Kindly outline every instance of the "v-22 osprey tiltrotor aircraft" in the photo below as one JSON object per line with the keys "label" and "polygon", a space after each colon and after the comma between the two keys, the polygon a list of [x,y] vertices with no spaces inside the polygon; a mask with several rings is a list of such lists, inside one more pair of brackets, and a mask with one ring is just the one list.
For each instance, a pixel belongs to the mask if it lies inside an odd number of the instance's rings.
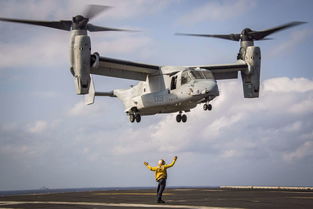
{"label": "v-22 osprey tiltrotor aircraft", "polygon": [[[105,57],[101,57],[98,53],[91,54],[91,42],[87,32],[106,31],[127,31],[129,30],[118,29],[98,26],[90,24],[89,20],[110,7],[95,5],[89,5],[83,15],[77,15],[70,20],[52,21],[42,21],[0,18],[1,21],[21,23],[43,26],[62,30],[71,31],[70,54],[71,72],[74,78],[76,90],[77,94],[81,95],[86,94],[86,104],[93,104],[95,96],[103,96],[116,97],[122,101],[125,107],[125,111],[129,118],[130,122],[141,122],[141,116],[163,113],[171,113],[178,112],[176,119],[177,122],[186,122],[187,118],[186,113],[199,104],[203,103],[203,110],[211,110],[212,106],[209,102],[219,95],[217,80],[224,79],[233,79],[238,78],[238,71],[240,71],[242,80],[244,98],[259,98],[260,84],[261,52],[259,47],[253,45],[255,40],[266,40],[268,35],[284,29],[304,23],[302,22],[293,22],[277,27],[260,31],[254,31],[248,28],[244,29],[240,34],[216,35],[200,34],[176,34],[183,35],[220,38],[235,41],[240,41],[240,49],[235,63],[231,64],[210,65],[198,66],[160,66],[133,62]],[[97,75],[128,79],[141,81],[138,84],[128,89],[117,89],[110,92],[97,92],[95,90],[91,74]]]}

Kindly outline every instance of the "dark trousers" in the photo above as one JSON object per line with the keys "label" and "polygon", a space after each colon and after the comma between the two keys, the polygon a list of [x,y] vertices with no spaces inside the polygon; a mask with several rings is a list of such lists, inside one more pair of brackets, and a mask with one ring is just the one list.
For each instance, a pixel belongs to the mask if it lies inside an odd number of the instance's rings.
{"label": "dark trousers", "polygon": [[164,190],[166,186],[166,179],[160,179],[159,181],[158,179],[157,194],[157,199],[160,200],[162,199],[162,195]]}

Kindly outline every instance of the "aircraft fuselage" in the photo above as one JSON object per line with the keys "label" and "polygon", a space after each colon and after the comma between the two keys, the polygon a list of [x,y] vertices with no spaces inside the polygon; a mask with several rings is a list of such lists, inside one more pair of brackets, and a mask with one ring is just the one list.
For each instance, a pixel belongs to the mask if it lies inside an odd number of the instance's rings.
{"label": "aircraft fuselage", "polygon": [[207,70],[193,70],[188,68],[180,69],[173,67],[169,68],[164,66],[163,72],[161,76],[150,77],[134,86],[129,89],[124,89],[114,90],[114,94],[124,103],[126,113],[138,112],[141,115],[151,115],[160,113],[185,112],[189,112],[191,108],[195,108],[199,103],[209,102],[219,95],[218,86],[211,72]]}

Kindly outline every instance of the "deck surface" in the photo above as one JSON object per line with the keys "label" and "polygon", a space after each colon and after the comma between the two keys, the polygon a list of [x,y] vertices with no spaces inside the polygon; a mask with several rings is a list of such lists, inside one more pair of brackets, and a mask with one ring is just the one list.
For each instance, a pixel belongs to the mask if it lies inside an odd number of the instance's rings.
{"label": "deck surface", "polygon": [[30,208],[37,209],[76,208],[85,209],[130,208],[197,208],[209,209],[222,208],[252,208],[261,209],[268,208],[273,209],[277,208],[292,209],[299,208],[306,209],[304,208],[313,209],[313,191],[267,190],[241,190],[201,188],[194,188],[190,189],[167,189],[164,198],[167,204],[157,204],[155,201],[155,191],[150,189],[138,190],[123,190],[105,191],[79,192],[48,194],[40,194],[24,195],[6,196],[0,197],[0,208],[11,208],[26,209]]}

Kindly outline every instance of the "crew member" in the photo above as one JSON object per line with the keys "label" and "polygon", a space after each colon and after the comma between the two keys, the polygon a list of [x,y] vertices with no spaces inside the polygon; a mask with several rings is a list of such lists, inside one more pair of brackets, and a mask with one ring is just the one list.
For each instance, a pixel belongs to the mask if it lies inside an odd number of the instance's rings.
{"label": "crew member", "polygon": [[166,165],[165,161],[162,159],[158,161],[158,165],[156,167],[152,167],[147,163],[149,162],[144,162],[144,165],[149,169],[152,171],[155,171],[155,178],[158,183],[157,192],[157,203],[165,203],[162,199],[162,195],[164,190],[166,186],[167,172],[167,168],[168,168],[172,167],[175,163],[177,159],[177,156],[175,156],[172,162],[172,163]]}

